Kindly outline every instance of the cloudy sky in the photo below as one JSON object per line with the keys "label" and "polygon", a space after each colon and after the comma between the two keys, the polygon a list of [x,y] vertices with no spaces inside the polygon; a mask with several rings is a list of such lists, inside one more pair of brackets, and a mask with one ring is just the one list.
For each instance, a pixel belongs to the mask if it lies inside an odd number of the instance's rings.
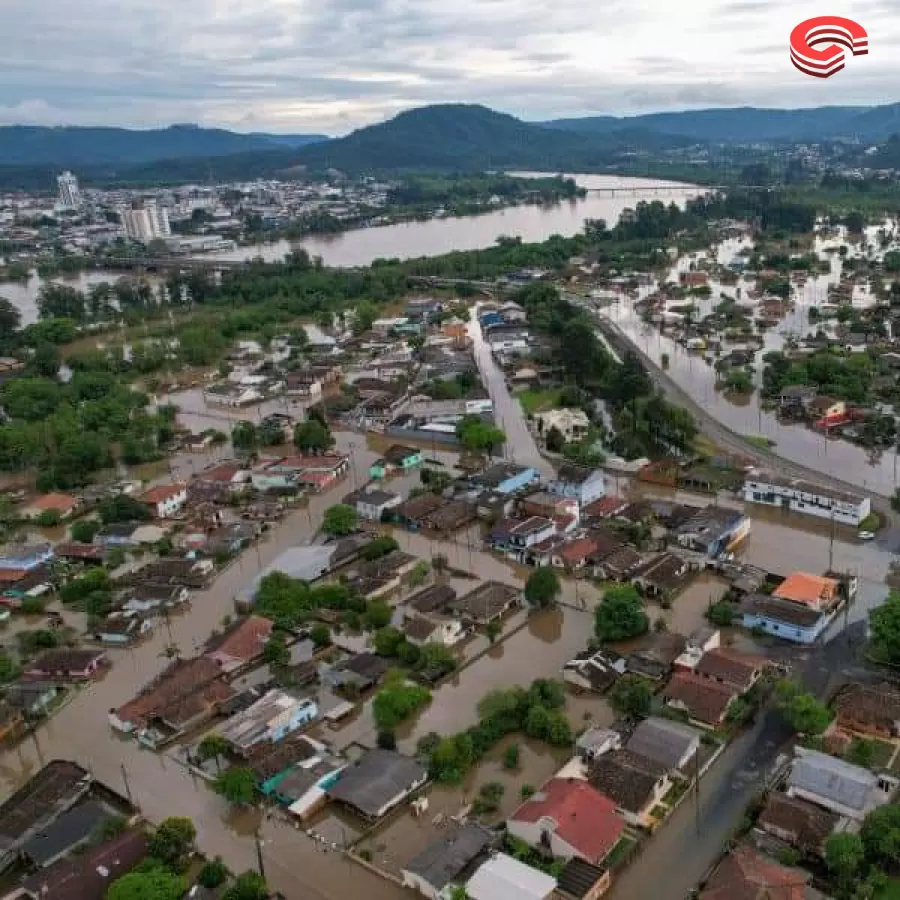
{"label": "cloudy sky", "polygon": [[[0,123],[153,126],[185,121],[244,130],[341,134],[413,106],[439,102],[477,102],[530,119],[736,105],[807,106],[841,103],[878,103],[900,101],[900,0],[822,3],[760,0],[511,0],[112,0],[1,0],[0,5]],[[826,13],[854,18],[869,31],[870,55],[849,60],[845,70],[824,81],[804,76],[790,65],[788,35],[799,20]]]}

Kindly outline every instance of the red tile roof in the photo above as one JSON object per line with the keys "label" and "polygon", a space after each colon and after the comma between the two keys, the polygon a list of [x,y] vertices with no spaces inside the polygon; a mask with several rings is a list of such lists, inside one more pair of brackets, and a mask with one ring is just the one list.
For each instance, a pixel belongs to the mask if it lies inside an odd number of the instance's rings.
{"label": "red tile roof", "polygon": [[535,823],[546,817],[556,823],[555,834],[575,849],[582,858],[589,862],[600,862],[606,857],[619,840],[624,830],[624,820],[616,813],[616,804],[585,781],[570,779],[554,778],[547,782],[540,791],[527,801],[511,816],[511,820],[526,823]]}
{"label": "red tile roof", "polygon": [[833,579],[801,572],[794,572],[772,592],[774,597],[818,608],[822,601],[830,601],[835,595],[839,584]]}
{"label": "red tile roof", "polygon": [[700,896],[701,900],[805,900],[806,886],[812,876],[800,870],[785,867],[760,854],[748,846],[740,846],[731,852],[718,866]]}
{"label": "red tile roof", "polygon": [[598,550],[598,543],[592,538],[587,536],[575,540],[567,544],[559,551],[559,555],[566,564],[576,564],[580,563],[592,554]]}
{"label": "red tile roof", "polygon": [[679,672],[673,676],[664,690],[664,697],[668,700],[674,700],[683,705],[691,718],[709,725],[717,725],[725,714],[732,699],[737,696],[737,691],[730,687],[693,674]]}
{"label": "red tile roof", "polygon": [[252,615],[239,622],[228,631],[209,648],[206,655],[223,663],[231,661],[248,662],[261,654],[266,642],[272,634],[273,622],[264,616]]}
{"label": "red tile roof", "polygon": [[78,505],[78,499],[70,495],[56,492],[52,492],[38,497],[29,505],[29,509],[45,511],[49,510],[56,511],[62,514],[69,512]]}
{"label": "red tile roof", "polygon": [[149,504],[156,504],[170,499],[185,491],[186,487],[183,483],[172,483],[174,484],[160,485],[152,488],[147,491],[139,498],[142,503]]}
{"label": "red tile roof", "polygon": [[753,684],[757,674],[769,664],[764,657],[742,653],[725,647],[719,647],[704,653],[694,670],[698,674],[737,688],[742,692],[747,691]]}

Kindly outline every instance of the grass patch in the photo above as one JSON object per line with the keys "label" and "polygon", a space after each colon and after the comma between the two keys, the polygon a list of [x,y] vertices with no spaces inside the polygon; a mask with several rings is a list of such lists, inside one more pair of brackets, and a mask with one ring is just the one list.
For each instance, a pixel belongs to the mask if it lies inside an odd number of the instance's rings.
{"label": "grass patch", "polygon": [[889,881],[885,887],[876,893],[874,900],[900,900],[900,879],[894,878]]}
{"label": "grass patch", "polygon": [[668,809],[661,805],[656,805],[651,811],[651,816],[657,820],[661,820],[667,815]]}
{"label": "grass patch", "polygon": [[612,869],[630,853],[632,847],[637,841],[628,835],[624,835],[607,856],[603,863],[607,868]]}
{"label": "grass patch", "polygon": [[517,395],[523,410],[527,414],[532,414],[545,411],[553,408],[558,405],[561,392],[561,389],[545,389],[543,390],[527,390]]}
{"label": "grass patch", "polygon": [[861,531],[866,531],[875,532],[881,528],[884,524],[880,516],[876,513],[872,512],[859,523],[858,530]]}
{"label": "grass patch", "polygon": [[744,435],[743,437],[745,441],[761,449],[770,449],[776,445],[775,441],[769,438],[759,435]]}

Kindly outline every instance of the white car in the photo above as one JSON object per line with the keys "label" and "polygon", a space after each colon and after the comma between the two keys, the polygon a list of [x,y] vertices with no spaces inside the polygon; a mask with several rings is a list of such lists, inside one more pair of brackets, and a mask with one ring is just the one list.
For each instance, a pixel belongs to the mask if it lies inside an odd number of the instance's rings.
{"label": "white car", "polygon": [[867,541],[873,540],[875,537],[875,533],[870,531],[858,531],[858,537],[860,540]]}

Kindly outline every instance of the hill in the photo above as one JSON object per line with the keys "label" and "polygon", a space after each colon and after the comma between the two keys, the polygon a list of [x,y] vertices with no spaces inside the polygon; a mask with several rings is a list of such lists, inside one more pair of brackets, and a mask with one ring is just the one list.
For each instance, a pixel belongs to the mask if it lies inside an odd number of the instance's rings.
{"label": "hill", "polygon": [[678,135],[704,142],[790,141],[821,140],[840,137],[857,137],[864,140],[879,141],[900,130],[900,103],[874,107],[840,106],[792,110],[745,107],[648,114],[621,118],[605,116],[555,120],[543,123],[546,127],[575,133],[612,135],[623,129],[639,128],[666,135]]}
{"label": "hill", "polygon": [[518,167],[550,171],[608,164],[617,153],[627,150],[655,149],[687,143],[685,138],[657,134],[641,128],[622,129],[607,135],[562,132],[522,121],[479,105],[445,104],[428,106],[404,112],[383,123],[359,129],[346,137],[299,149],[298,157],[312,169],[333,167],[347,172],[398,169],[484,169]]}
{"label": "hill", "polygon": [[80,127],[0,126],[0,166],[43,166],[61,168],[141,165],[168,159],[210,158],[287,147],[297,147],[327,138],[321,135],[294,135],[240,134],[222,129],[203,128],[192,125],[174,125],[164,129],[135,130],[120,128]]}

